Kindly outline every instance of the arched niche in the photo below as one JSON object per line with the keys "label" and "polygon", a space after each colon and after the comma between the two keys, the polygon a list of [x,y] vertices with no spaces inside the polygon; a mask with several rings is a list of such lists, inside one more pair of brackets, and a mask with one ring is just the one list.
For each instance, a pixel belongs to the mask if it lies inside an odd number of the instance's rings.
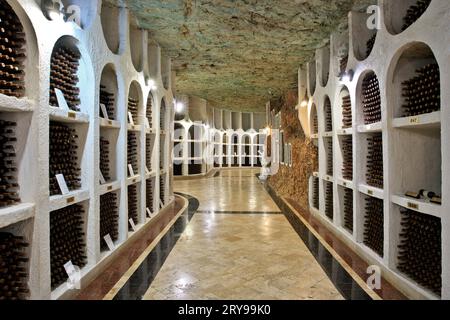
{"label": "arched niche", "polygon": [[251,136],[247,134],[246,134],[242,136],[242,144],[245,145],[251,145]]}
{"label": "arched niche", "polygon": [[326,87],[328,82],[330,71],[330,47],[326,46],[318,50],[317,55],[316,63],[317,65],[316,69],[319,73],[319,80],[322,87]]}
{"label": "arched niche", "polygon": [[426,11],[431,3],[431,0],[421,0],[419,5],[419,1],[415,0],[409,0],[395,1],[383,0],[383,10],[385,25],[388,32],[394,35],[399,34],[407,29],[419,19]]}
{"label": "arched niche", "polygon": [[23,32],[25,36],[19,36],[15,41],[20,42],[20,47],[13,47],[2,43],[3,49],[1,54],[17,60],[13,62],[7,59],[1,61],[5,65],[0,67],[0,71],[9,73],[9,65],[19,69],[20,73],[13,79],[8,79],[14,88],[0,88],[0,94],[20,98],[26,97],[30,99],[37,99],[39,90],[39,74],[38,70],[39,60],[39,51],[37,47],[37,38],[32,24],[22,7],[15,1],[8,1],[3,0],[0,2],[2,11],[9,15],[9,21],[0,21],[0,27],[8,31],[9,28],[8,24],[12,24],[18,29],[14,32]]}
{"label": "arched niche", "polygon": [[184,126],[180,123],[175,122],[174,125],[174,140],[184,140],[185,138],[185,130]]}
{"label": "arched niche", "polygon": [[330,99],[328,95],[327,94],[324,98],[323,105],[323,116],[324,114],[323,121],[324,119],[323,127],[325,132],[329,132],[333,131],[333,125],[332,108]]}
{"label": "arched niche", "polygon": [[81,48],[78,40],[70,36],[63,36],[56,42],[52,52],[50,70],[50,105],[56,107],[60,107],[55,93],[55,89],[59,89],[63,94],[68,105],[71,110],[86,113],[91,111],[89,107],[93,105],[94,89],[92,79],[94,78],[92,64],[88,54]]}
{"label": "arched niche", "polygon": [[352,126],[352,107],[350,95],[348,88],[344,85],[342,89],[341,89],[337,98],[338,109],[339,111],[337,115],[339,127],[343,129],[351,128]]}
{"label": "arched niche", "polygon": [[115,6],[105,1],[102,1],[101,12],[101,21],[103,32],[104,37],[108,47],[112,53],[117,54],[119,53],[123,40],[123,33],[121,30],[122,22],[124,13],[124,9]]}
{"label": "arched niche", "polygon": [[352,25],[352,30],[351,34],[352,38],[353,53],[356,59],[360,61],[363,61],[369,57],[373,49],[374,45],[376,41],[377,33],[377,28],[369,29],[367,26],[367,22],[370,16],[365,10],[364,12],[351,12],[351,17],[350,21]]}
{"label": "arched niche", "polygon": [[349,56],[349,32],[347,28],[344,32],[338,33],[333,34],[332,39],[332,51],[333,63],[332,67],[335,75],[339,77],[345,73],[347,69],[348,60]]}
{"label": "arched niche", "polygon": [[118,86],[117,76],[114,64],[107,64],[104,68],[102,72],[99,92],[100,96],[99,98],[100,104],[102,104],[106,107],[107,116],[103,114],[102,108],[100,108],[99,113],[100,117],[109,119],[113,120],[117,120],[117,108]]}
{"label": "arched niche", "polygon": [[138,27],[135,21],[130,24],[129,31],[129,35],[130,49],[132,62],[137,72],[141,72],[143,69],[143,51],[144,35],[144,31]]}
{"label": "arched niche", "polygon": [[137,81],[133,80],[130,85],[129,89],[128,98],[128,113],[131,113],[133,120],[135,124],[139,124],[139,118],[142,113],[142,105],[143,95],[142,90],[140,85]]}
{"label": "arched niche", "polygon": [[313,62],[309,62],[307,66],[307,77],[308,89],[308,93],[310,97],[314,96],[314,95],[316,88],[316,64],[314,60]]}
{"label": "arched niche", "polygon": [[392,110],[394,118],[413,116],[440,111],[441,105],[440,69],[438,63],[432,50],[428,45],[422,42],[412,42],[402,47],[394,57],[389,74],[390,79],[388,89],[390,93],[388,95],[392,100]]}
{"label": "arched niche", "polygon": [[377,76],[373,70],[365,70],[361,75],[358,81],[356,92],[357,92],[356,99],[357,97],[356,106],[356,117],[357,125],[367,125],[376,123],[382,121],[381,106],[381,97],[379,83]]}
{"label": "arched niche", "polygon": [[161,60],[161,76],[164,88],[167,90],[171,89],[170,88],[171,82],[171,71],[172,73],[171,66],[171,59],[168,57],[163,57]]}

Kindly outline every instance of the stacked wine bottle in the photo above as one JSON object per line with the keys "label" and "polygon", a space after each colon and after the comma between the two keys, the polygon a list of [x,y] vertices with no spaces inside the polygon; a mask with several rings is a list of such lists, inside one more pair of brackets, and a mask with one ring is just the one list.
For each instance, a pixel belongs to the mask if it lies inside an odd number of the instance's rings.
{"label": "stacked wine bottle", "polygon": [[63,266],[70,261],[75,266],[82,268],[87,264],[84,226],[84,211],[83,206],[76,204],[54,211],[50,213],[50,253],[51,275],[51,286],[53,290],[68,279],[68,274]]}
{"label": "stacked wine bottle", "polygon": [[327,160],[326,174],[330,176],[333,176],[334,171],[333,168],[333,142],[331,138],[326,138],[325,143],[326,148]]}
{"label": "stacked wine bottle", "polygon": [[315,177],[313,177],[313,207],[317,209],[318,211],[319,207],[319,179]]}
{"label": "stacked wine bottle", "polygon": [[152,98],[151,96],[148,98],[146,112],[146,116],[148,120],[148,122],[150,126],[150,128],[152,128],[153,118],[153,105]]}
{"label": "stacked wine bottle", "polygon": [[104,105],[106,109],[107,115],[103,114],[103,110],[100,110],[100,116],[104,118],[109,118],[107,119],[115,120],[116,119],[115,108],[115,95],[112,93],[108,92],[105,86],[101,85],[100,88],[100,104]]}
{"label": "stacked wine bottle", "polygon": [[136,125],[138,122],[138,105],[139,101],[130,97],[129,96],[128,103],[128,112],[130,112],[132,116],[133,120],[133,121]]}
{"label": "stacked wine bottle", "polygon": [[[154,136],[147,134],[146,137],[146,167],[151,173],[152,169],[152,149],[154,138]],[[175,143],[178,144],[179,142]]]}
{"label": "stacked wine bottle", "polygon": [[376,40],[377,33],[374,33],[369,39],[366,44],[366,57],[369,57],[374,47]]}
{"label": "stacked wine bottle", "polygon": [[[135,225],[139,224],[138,223],[138,202],[137,185],[131,185],[129,186],[128,187],[128,219],[132,219]],[[131,225],[129,225],[129,230],[133,232]]]}
{"label": "stacked wine bottle", "polygon": [[344,218],[344,226],[348,231],[353,232],[353,191],[352,189],[344,188],[344,200],[343,204]]}
{"label": "stacked wine bottle", "polygon": [[165,204],[165,177],[163,176],[161,177],[160,178],[160,199],[163,205]]}
{"label": "stacked wine bottle", "polygon": [[135,175],[139,173],[138,162],[138,138],[136,133],[134,132],[128,131],[128,136],[127,141],[128,139],[127,150],[127,163],[132,166],[133,170],[133,171]]}
{"label": "stacked wine bottle", "polygon": [[55,107],[59,106],[55,90],[58,89],[62,92],[67,103],[70,109],[74,111],[80,111],[80,100],[79,96],[80,92],[78,85],[79,79],[77,75],[79,66],[79,61],[81,57],[79,53],[76,49],[72,49],[62,46],[59,48],[55,49],[52,55],[51,60],[50,85],[50,105]]}
{"label": "stacked wine bottle", "polygon": [[155,212],[154,207],[154,196],[153,183],[152,179],[148,179],[146,182],[146,200],[147,208],[153,213]]}
{"label": "stacked wine bottle", "polygon": [[[160,129],[161,131],[165,131],[166,129],[165,122],[166,124],[165,119],[166,121],[165,116],[166,116],[165,113],[165,108],[161,108],[160,121]],[[192,139],[194,139],[194,135],[191,135]]]}
{"label": "stacked wine bottle", "polygon": [[343,137],[342,138],[342,154],[343,158],[342,171],[342,175],[344,179],[352,181],[353,179],[353,141],[352,136],[345,136]]}
{"label": "stacked wine bottle", "polygon": [[109,146],[110,144],[108,140],[102,137],[100,137],[100,170],[106,182],[111,180],[110,172],[110,168],[109,151],[110,153]]}
{"label": "stacked wine bottle", "polygon": [[19,19],[6,0],[0,0],[0,94],[11,96],[18,98],[23,97],[25,92],[24,77],[24,61],[26,57],[25,44],[26,44],[24,31]]}
{"label": "stacked wine bottle", "polygon": [[439,111],[441,102],[440,95],[440,74],[439,65],[435,64],[429,64],[421,68],[416,70],[416,77],[402,83],[402,94],[406,103],[402,106],[403,110],[403,116],[412,116]]}
{"label": "stacked wine bottle", "polygon": [[409,26],[410,26],[418,19],[419,19],[429,6],[431,2],[431,0],[418,0],[415,5],[410,6],[403,20],[404,23],[402,27],[402,31],[406,30]]}
{"label": "stacked wine bottle", "polygon": [[348,62],[348,54],[340,58],[339,63],[340,73],[344,73],[346,70]]}
{"label": "stacked wine bottle", "polygon": [[55,175],[62,174],[70,191],[71,191],[81,188],[80,169],[78,165],[77,148],[78,150],[77,142],[78,136],[75,130],[64,124],[51,121],[50,124],[50,140],[49,147],[50,155],[49,159],[50,165],[49,171],[50,175],[50,195],[62,194]]}
{"label": "stacked wine bottle", "polygon": [[383,258],[384,246],[384,215],[383,200],[371,197],[365,197],[365,212],[364,235],[364,244],[370,248],[379,255]]}
{"label": "stacked wine bottle", "polygon": [[325,213],[328,218],[332,220],[333,220],[333,211],[334,213],[333,204],[333,184],[330,182],[326,181],[325,184],[326,184],[325,193]]}
{"label": "stacked wine bottle", "polygon": [[28,276],[27,266],[29,261],[26,250],[29,245],[23,237],[17,236],[7,232],[0,232],[0,301],[5,300],[25,300],[29,294],[29,290],[27,282]]}
{"label": "stacked wine bottle", "polygon": [[382,133],[370,135],[367,139],[368,146],[367,163],[366,181],[368,185],[378,188],[383,189],[384,185],[383,168],[383,144]]}
{"label": "stacked wine bottle", "polygon": [[325,132],[329,132],[333,131],[332,119],[332,115],[331,104],[330,100],[327,98],[325,101],[324,109],[325,119]]}
{"label": "stacked wine bottle", "polygon": [[370,72],[364,79],[362,85],[362,94],[363,98],[362,105],[363,103],[364,124],[369,124],[376,123],[381,121],[381,100],[379,84],[378,79],[375,74],[376,73]]}
{"label": "stacked wine bottle", "polygon": [[[312,127],[313,132],[311,133],[316,134],[317,134],[319,130],[319,127],[317,114],[318,113],[314,112],[313,119],[313,129]],[[314,110],[315,110],[314,106],[313,109]]]}
{"label": "stacked wine bottle", "polygon": [[17,140],[16,135],[16,129],[17,125],[16,122],[10,121],[0,120],[0,208],[16,204],[20,202],[19,191],[19,186],[17,182],[17,169],[15,148],[15,144]]}
{"label": "stacked wine bottle", "polygon": [[344,129],[353,127],[352,126],[352,119],[351,100],[349,95],[342,97],[342,128]]}
{"label": "stacked wine bottle", "polygon": [[109,234],[113,242],[118,240],[118,211],[117,194],[112,192],[100,196],[100,234],[101,250],[105,250],[108,249],[107,243],[103,238]]}
{"label": "stacked wine bottle", "polygon": [[400,243],[398,246],[398,270],[407,275],[421,285],[435,293],[437,295],[441,295],[442,281],[441,232],[441,222],[439,218],[427,215],[410,210],[405,209],[401,209],[401,224]]}

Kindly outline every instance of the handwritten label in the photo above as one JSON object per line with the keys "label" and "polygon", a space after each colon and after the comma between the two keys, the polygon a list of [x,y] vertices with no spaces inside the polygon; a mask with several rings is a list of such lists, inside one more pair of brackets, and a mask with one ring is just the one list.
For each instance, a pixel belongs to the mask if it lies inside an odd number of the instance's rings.
{"label": "handwritten label", "polygon": [[99,173],[100,182],[101,184],[105,184],[106,182],[106,181],[101,171]]}
{"label": "handwritten label", "polygon": [[130,217],[129,222],[131,226],[133,231],[136,231],[136,226],[132,218],[131,219]]}
{"label": "handwritten label", "polygon": [[59,89],[55,88],[55,92],[58,104],[58,106],[62,109],[67,110],[65,111],[70,111],[70,109],[64,96],[63,92]]}
{"label": "handwritten label", "polygon": [[106,107],[105,105],[101,103],[100,106],[103,116],[104,119],[109,120],[109,119]]}
{"label": "handwritten label", "polygon": [[128,116],[129,124],[133,126],[134,126],[134,122],[132,113],[130,112],[128,112]]}
{"label": "handwritten label", "polygon": [[57,182],[61,191],[62,195],[65,195],[69,193],[70,192],[67,185],[66,181],[63,174],[59,174],[57,175],[56,176]]}
{"label": "handwritten label", "polygon": [[419,205],[415,203],[408,202],[407,204],[408,208],[416,210],[419,210]]}
{"label": "handwritten label", "polygon": [[134,172],[133,168],[131,164],[128,164],[128,170],[131,177],[135,175]]}
{"label": "handwritten label", "polygon": [[104,239],[110,251],[113,251],[115,248],[115,246],[110,235],[111,234],[106,234],[108,235],[104,236]]}

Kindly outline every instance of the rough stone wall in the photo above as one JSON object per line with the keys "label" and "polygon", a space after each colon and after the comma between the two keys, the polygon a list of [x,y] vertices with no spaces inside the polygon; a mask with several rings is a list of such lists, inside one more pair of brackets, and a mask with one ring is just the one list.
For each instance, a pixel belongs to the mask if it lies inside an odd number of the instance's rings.
{"label": "rough stone wall", "polygon": [[269,184],[279,195],[291,198],[297,201],[305,209],[309,207],[308,202],[308,192],[309,178],[318,168],[318,158],[317,147],[310,140],[306,138],[300,124],[295,106],[298,100],[297,95],[297,91],[291,90],[281,99],[279,107],[282,113],[281,124],[285,134],[285,143],[292,143],[293,166],[291,167],[280,165],[280,169],[277,174],[269,178]]}

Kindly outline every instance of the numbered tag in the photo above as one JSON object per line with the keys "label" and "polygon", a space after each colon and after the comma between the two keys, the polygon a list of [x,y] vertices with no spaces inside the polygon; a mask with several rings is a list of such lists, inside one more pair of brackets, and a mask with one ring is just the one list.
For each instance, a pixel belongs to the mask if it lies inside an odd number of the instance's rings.
{"label": "numbered tag", "polygon": [[128,164],[128,168],[130,176],[133,177],[135,175],[134,172],[133,168],[131,164]]}
{"label": "numbered tag", "polygon": [[132,218],[131,219],[130,217],[129,222],[131,226],[133,231],[136,231],[136,226]]}
{"label": "numbered tag", "polygon": [[128,116],[129,124],[133,126],[134,126],[134,122],[132,113],[130,112],[128,112]]}
{"label": "numbered tag", "polygon": [[68,262],[64,264],[64,268],[69,278],[67,284],[69,289],[81,289],[81,273],[80,268],[74,265],[73,265],[72,261],[68,261]]}
{"label": "numbered tag", "polygon": [[56,177],[59,187],[61,191],[62,195],[66,195],[66,194],[70,193],[70,192],[63,174],[57,174]]}
{"label": "numbered tag", "polygon": [[152,214],[153,215],[149,208],[147,206],[146,211],[149,218],[152,218]]}
{"label": "numbered tag", "polygon": [[104,104],[100,104],[100,106],[103,116],[104,119],[109,120],[109,118],[106,107]]}
{"label": "numbered tag", "polygon": [[415,116],[417,117],[410,117],[409,122],[411,124],[419,124],[420,122],[419,117]]}
{"label": "numbered tag", "polygon": [[106,182],[106,181],[101,171],[99,172],[100,174],[100,184],[105,184]]}
{"label": "numbered tag", "polygon": [[63,92],[59,89],[55,88],[55,93],[57,98],[58,104],[58,106],[62,109],[67,110],[65,111],[70,111],[70,109],[64,96]]}
{"label": "numbered tag", "polygon": [[113,251],[115,248],[115,246],[110,235],[111,234],[106,234],[108,235],[104,236],[104,239],[110,251]]}

